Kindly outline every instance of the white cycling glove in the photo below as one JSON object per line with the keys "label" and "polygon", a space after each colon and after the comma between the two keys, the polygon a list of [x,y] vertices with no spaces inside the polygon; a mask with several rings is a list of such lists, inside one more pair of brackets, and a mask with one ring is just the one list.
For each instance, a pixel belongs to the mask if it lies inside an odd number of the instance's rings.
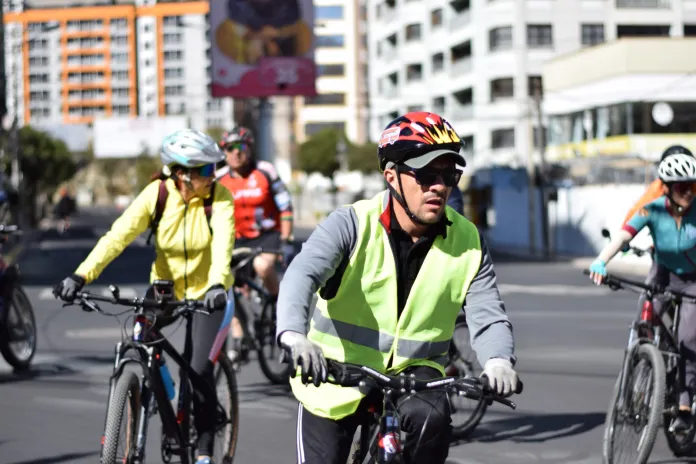
{"label": "white cycling glove", "polygon": [[488,377],[491,388],[499,395],[507,397],[516,392],[518,385],[518,375],[513,368],[512,363],[508,360],[500,358],[491,358],[484,364],[483,374]]}

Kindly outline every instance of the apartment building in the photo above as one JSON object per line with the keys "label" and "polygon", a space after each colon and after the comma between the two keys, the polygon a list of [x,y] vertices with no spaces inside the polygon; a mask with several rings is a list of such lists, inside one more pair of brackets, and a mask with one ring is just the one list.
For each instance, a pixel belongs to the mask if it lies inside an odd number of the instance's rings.
{"label": "apartment building", "polygon": [[370,134],[374,140],[389,120],[406,111],[429,110],[442,114],[452,123],[466,144],[467,158],[475,169],[498,165],[524,166],[530,156],[538,157],[539,138],[533,128],[536,124],[535,89],[543,85],[541,76],[544,63],[555,57],[623,37],[642,36],[688,36],[696,34],[696,0],[497,0],[493,1],[471,0],[367,0],[368,30],[370,111]]}
{"label": "apartment building", "polygon": [[308,137],[328,127],[334,127],[344,130],[348,139],[362,144],[367,138],[368,106],[366,88],[366,80],[367,66],[365,10],[359,0],[314,0],[315,38],[315,60],[317,64],[317,96],[313,97],[298,98],[296,104],[296,121],[295,132],[297,141],[301,142]]}
{"label": "apartment building", "polygon": [[208,2],[157,2],[153,0],[117,1],[89,0],[37,0],[17,1],[4,2],[5,44],[7,75],[8,112],[11,116],[17,110],[20,124],[89,124],[97,117],[187,115],[193,128],[228,127],[232,125],[232,99],[214,99],[210,97],[209,84],[210,57],[207,20]]}

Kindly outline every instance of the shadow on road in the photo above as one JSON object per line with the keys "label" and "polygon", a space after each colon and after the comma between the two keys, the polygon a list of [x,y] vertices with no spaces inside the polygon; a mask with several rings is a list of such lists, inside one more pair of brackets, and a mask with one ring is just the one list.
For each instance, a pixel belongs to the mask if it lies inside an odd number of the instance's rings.
{"label": "shadow on road", "polygon": [[98,455],[100,451],[88,451],[90,452],[67,453],[60,455],[49,457],[37,459],[33,459],[22,461],[17,461],[7,464],[53,464],[67,462],[71,462],[72,460],[94,456]]}
{"label": "shadow on road", "polygon": [[4,373],[0,373],[0,385],[5,384],[10,384],[54,377],[63,376],[73,376],[78,374],[82,374],[82,371],[76,370],[66,365],[54,363],[48,364],[42,364],[32,365],[27,371],[17,371]]}
{"label": "shadow on road", "polygon": [[485,422],[481,424],[470,438],[470,441],[489,443],[501,441],[507,441],[523,443],[539,443],[561,438],[583,434],[605,423],[605,412],[593,412],[591,413],[566,413],[517,416]]}
{"label": "shadow on road", "polygon": [[273,385],[266,382],[254,382],[256,383],[245,384],[238,387],[238,390],[241,400],[250,401],[254,401],[259,399],[277,397],[283,397],[292,398],[292,392],[289,385]]}

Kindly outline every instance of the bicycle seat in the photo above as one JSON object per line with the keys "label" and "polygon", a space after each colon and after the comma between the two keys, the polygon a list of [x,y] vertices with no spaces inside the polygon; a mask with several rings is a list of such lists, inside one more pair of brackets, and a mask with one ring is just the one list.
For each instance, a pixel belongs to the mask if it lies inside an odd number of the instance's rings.
{"label": "bicycle seat", "polygon": [[249,258],[253,255],[254,251],[253,249],[246,247],[239,247],[241,248],[234,249],[232,254],[231,267],[234,268],[238,267],[241,263]]}

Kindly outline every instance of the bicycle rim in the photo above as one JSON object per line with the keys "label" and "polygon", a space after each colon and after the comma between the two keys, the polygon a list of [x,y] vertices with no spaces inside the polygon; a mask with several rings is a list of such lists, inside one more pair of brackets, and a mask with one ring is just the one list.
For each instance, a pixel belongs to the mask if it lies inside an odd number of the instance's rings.
{"label": "bicycle rim", "polygon": [[[236,375],[231,363],[228,359],[221,357],[215,377],[217,394],[219,405],[224,409],[224,418],[221,414],[216,429],[214,452],[215,462],[222,464],[232,464],[235,453],[238,439],[239,417],[238,389]],[[226,421],[222,420],[226,417]]]}
{"label": "bicycle rim", "polygon": [[619,398],[620,382],[621,376],[617,379],[606,419],[603,449],[604,464],[646,464],[655,442],[657,431],[662,418],[665,396],[665,370],[662,355],[654,345],[643,344],[636,347],[630,354],[631,358],[628,364],[628,369],[623,398]]}

